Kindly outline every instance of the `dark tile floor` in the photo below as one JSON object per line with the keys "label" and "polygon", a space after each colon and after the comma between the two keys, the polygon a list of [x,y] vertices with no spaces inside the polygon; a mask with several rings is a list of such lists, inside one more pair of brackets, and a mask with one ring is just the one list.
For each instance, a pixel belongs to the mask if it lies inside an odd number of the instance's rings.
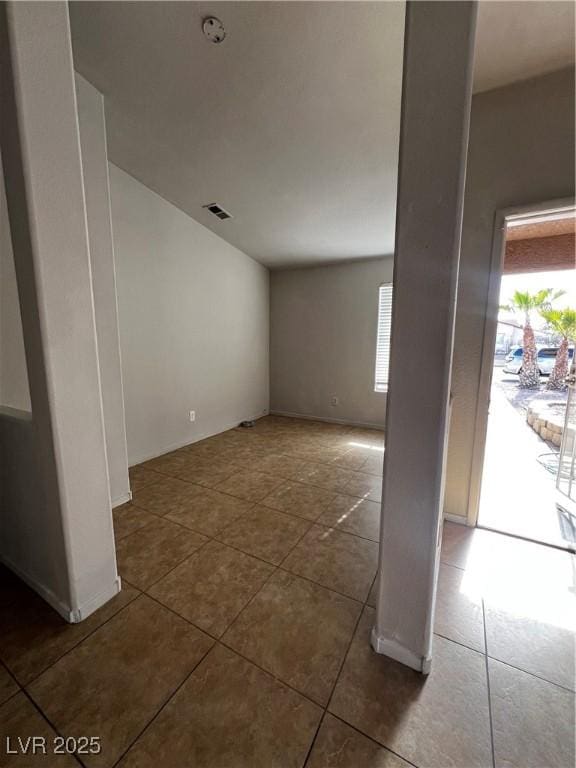
{"label": "dark tile floor", "polygon": [[[232,430],[131,469],[132,502],[114,510],[119,569],[123,580],[123,592],[80,625],[66,625],[43,601],[5,570],[0,577],[0,766],[84,766],[135,768],[400,768],[411,764],[423,768],[572,768],[574,764],[574,674],[575,602],[574,558],[567,553],[446,523],[439,584],[432,672],[427,679],[371,651],[368,638],[373,621],[383,446],[383,433],[268,416],[250,430]],[[6,737],[56,736],[99,737],[103,749],[98,754],[17,756],[6,754]]]}

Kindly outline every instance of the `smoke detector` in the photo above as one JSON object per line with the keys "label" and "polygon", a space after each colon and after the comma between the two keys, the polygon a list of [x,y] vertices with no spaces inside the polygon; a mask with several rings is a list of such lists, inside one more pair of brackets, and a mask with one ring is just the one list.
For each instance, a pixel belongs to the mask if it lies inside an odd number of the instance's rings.
{"label": "smoke detector", "polygon": [[231,219],[232,215],[230,214],[219,205],[217,203],[213,203],[202,206],[206,209],[212,214],[221,220]]}
{"label": "smoke detector", "polygon": [[217,44],[223,42],[226,36],[226,31],[222,22],[218,18],[211,16],[212,17],[207,17],[203,20],[202,27],[203,32],[206,39],[213,43]]}

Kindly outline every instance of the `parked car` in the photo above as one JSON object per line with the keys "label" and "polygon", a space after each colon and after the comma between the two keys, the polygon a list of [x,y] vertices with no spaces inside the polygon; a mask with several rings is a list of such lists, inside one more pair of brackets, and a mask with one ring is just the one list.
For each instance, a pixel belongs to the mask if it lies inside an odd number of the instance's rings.
{"label": "parked car", "polygon": [[[554,366],[558,347],[539,347],[537,350],[537,362],[540,375],[547,376],[551,374]],[[514,347],[507,356],[504,368],[504,372],[510,374],[519,374],[522,367],[523,351],[523,347]],[[574,348],[569,348],[568,353],[570,363],[574,355]]]}

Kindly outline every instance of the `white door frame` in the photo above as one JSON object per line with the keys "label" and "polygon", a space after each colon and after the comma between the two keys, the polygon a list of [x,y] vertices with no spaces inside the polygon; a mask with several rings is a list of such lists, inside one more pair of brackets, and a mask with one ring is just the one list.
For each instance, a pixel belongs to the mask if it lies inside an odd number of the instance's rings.
{"label": "white door frame", "polygon": [[468,500],[467,521],[468,526],[477,526],[488,422],[488,412],[492,379],[494,353],[496,338],[500,288],[504,258],[506,225],[509,221],[530,218],[536,214],[554,213],[569,210],[574,210],[575,202],[571,197],[540,203],[496,210],[494,223],[490,269],[490,276],[484,323],[482,353],[474,431],[473,449]]}

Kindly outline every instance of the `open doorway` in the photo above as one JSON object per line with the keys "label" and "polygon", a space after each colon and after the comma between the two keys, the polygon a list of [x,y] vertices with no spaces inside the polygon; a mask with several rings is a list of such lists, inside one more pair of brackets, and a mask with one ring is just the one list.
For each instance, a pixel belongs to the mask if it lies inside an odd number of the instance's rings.
{"label": "open doorway", "polygon": [[500,255],[496,314],[495,343],[485,364],[490,366],[490,388],[488,418],[477,522],[479,526],[571,550],[576,550],[576,518],[569,488],[572,483],[574,430],[573,419],[567,418],[568,383],[570,370],[574,362],[574,346],[576,339],[576,278],[574,242],[575,213],[573,206],[503,215],[503,226],[496,230],[496,244]]}

